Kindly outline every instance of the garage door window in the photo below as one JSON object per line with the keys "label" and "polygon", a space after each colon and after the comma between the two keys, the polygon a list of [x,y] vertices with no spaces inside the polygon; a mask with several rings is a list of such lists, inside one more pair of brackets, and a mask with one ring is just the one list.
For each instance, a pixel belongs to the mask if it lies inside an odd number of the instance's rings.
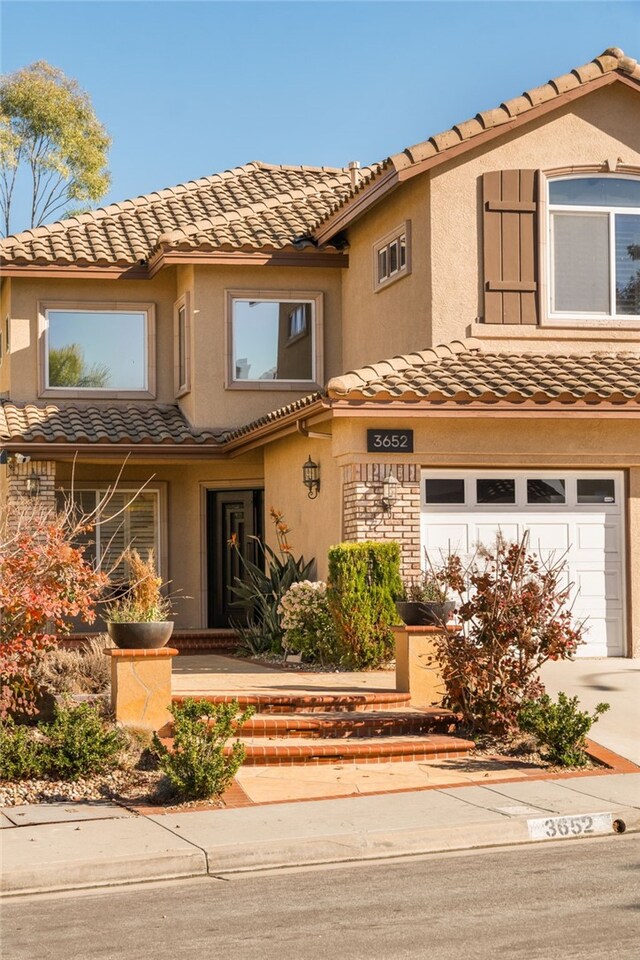
{"label": "garage door window", "polygon": [[425,479],[425,502],[428,504],[465,504],[465,483],[464,479],[454,478]]}
{"label": "garage door window", "polygon": [[601,479],[577,479],[577,501],[579,504],[600,503],[607,503],[611,504],[615,503],[615,481],[611,478],[605,478]]}
{"label": "garage door window", "polygon": [[564,480],[560,479],[546,479],[535,478],[531,479],[527,479],[527,502],[530,504],[564,504],[566,501],[566,485]]}
{"label": "garage door window", "polygon": [[515,480],[511,478],[487,478],[487,479],[477,479],[477,504],[484,504],[501,503],[508,504],[515,504]]}

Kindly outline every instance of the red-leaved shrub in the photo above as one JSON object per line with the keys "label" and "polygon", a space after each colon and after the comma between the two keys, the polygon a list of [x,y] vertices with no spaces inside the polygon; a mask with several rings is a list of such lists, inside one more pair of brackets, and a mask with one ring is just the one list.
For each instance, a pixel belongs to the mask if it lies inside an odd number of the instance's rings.
{"label": "red-leaved shrub", "polygon": [[582,640],[583,626],[576,623],[568,606],[570,587],[561,584],[565,565],[562,559],[545,564],[528,550],[528,538],[527,534],[519,543],[509,543],[499,537],[491,550],[482,549],[466,570],[459,556],[452,554],[435,574],[442,585],[458,596],[461,632],[437,635],[436,643],[449,705],[463,714],[464,720],[475,732],[502,733],[517,728],[517,716],[523,701],[535,699],[545,691],[539,677],[539,668],[549,659],[571,659]]}
{"label": "red-leaved shrub", "polygon": [[68,513],[44,512],[41,506],[26,501],[18,510],[0,520],[0,718],[12,714],[33,714],[39,690],[34,669],[43,652],[54,646],[56,635],[69,633],[69,620],[78,616],[90,624],[95,618],[94,602],[108,583],[108,578],[85,559],[83,547],[73,545],[76,536],[81,532]]}

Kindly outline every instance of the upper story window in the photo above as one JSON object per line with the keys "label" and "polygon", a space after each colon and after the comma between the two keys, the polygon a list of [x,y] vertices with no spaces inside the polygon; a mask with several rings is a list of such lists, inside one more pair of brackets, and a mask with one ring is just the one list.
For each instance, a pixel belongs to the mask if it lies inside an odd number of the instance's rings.
{"label": "upper story window", "polygon": [[229,293],[229,332],[231,347],[229,385],[248,388],[286,387],[320,382],[322,375],[319,352],[322,341],[321,330],[321,294],[315,294],[297,298],[285,298],[280,295],[253,295]]}
{"label": "upper story window", "polygon": [[374,290],[379,290],[410,272],[410,222],[408,221],[386,235],[374,245]]}
{"label": "upper story window", "polygon": [[640,318],[640,179],[613,175],[605,176],[579,176],[549,180],[550,254],[549,258],[550,288],[550,320],[591,320],[604,319],[637,322]]}
{"label": "upper story window", "polygon": [[90,305],[58,303],[43,305],[41,309],[44,354],[41,384],[43,391],[79,395],[94,394],[107,397],[149,394],[153,388],[150,344],[153,340],[153,308],[148,304],[108,304]]}

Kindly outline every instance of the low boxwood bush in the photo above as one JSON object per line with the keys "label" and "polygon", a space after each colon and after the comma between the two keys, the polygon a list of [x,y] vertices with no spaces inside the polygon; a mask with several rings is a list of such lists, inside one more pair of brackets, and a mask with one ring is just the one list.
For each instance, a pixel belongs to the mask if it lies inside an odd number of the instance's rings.
{"label": "low boxwood bush", "polygon": [[23,725],[17,725],[12,718],[8,718],[0,724],[0,779],[12,781],[39,777],[43,775],[44,769],[44,754],[42,741],[35,736],[33,728]]}
{"label": "low boxwood bush", "polygon": [[525,702],[518,716],[518,722],[521,730],[534,736],[539,744],[547,748],[547,757],[553,763],[566,767],[584,766],[588,759],[585,749],[586,745],[585,737],[601,714],[607,711],[610,705],[606,703],[598,703],[592,715],[579,709],[579,702],[576,696],[570,698],[563,692],[559,692],[557,702],[553,702],[548,694],[542,695],[538,700]]}
{"label": "low boxwood bush", "polygon": [[125,745],[125,738],[122,732],[103,719],[95,707],[85,703],[73,706],[56,705],[53,722],[47,724],[43,723],[33,727],[18,725],[9,719],[0,725],[0,778],[14,780],[45,776],[71,780],[103,773],[117,765],[119,755]]}
{"label": "low boxwood bush", "polygon": [[159,760],[159,765],[177,792],[186,799],[207,799],[221,796],[229,785],[245,757],[245,746],[238,741],[233,743],[230,753],[224,753],[227,742],[254,712],[253,706],[241,712],[237,700],[221,704],[216,704],[203,700],[188,698],[182,703],[171,707],[174,720],[174,739],[172,748],[168,748],[158,737],[154,737],[153,748]]}
{"label": "low boxwood bush", "polygon": [[369,541],[360,543],[342,543],[329,549],[329,574],[328,601],[343,652],[342,663],[350,669],[369,669],[377,667],[390,659],[394,652],[394,640],[391,627],[398,622],[394,599],[402,592],[400,573],[400,545],[396,542],[378,542]]}

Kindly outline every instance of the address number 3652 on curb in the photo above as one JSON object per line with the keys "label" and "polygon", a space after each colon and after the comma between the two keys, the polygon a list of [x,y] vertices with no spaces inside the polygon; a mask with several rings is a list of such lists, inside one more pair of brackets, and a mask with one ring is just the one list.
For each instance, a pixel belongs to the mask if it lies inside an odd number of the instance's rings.
{"label": "address number 3652 on curb", "polygon": [[613,832],[613,817],[611,813],[597,813],[588,815],[561,816],[535,819],[530,819],[527,822],[530,840],[541,840],[560,839],[608,833]]}

